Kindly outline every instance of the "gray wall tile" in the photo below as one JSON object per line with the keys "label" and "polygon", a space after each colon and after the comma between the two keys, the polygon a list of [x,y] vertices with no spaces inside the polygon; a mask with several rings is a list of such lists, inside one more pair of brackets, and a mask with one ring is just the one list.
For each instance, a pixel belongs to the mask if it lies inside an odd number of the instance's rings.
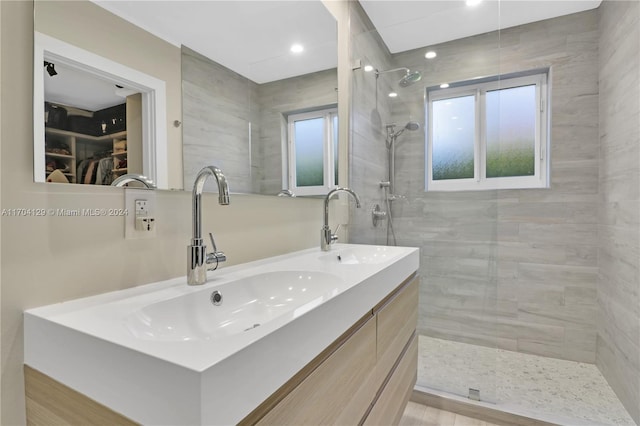
{"label": "gray wall tile", "polygon": [[600,6],[599,81],[600,91],[599,106],[600,166],[599,183],[600,199],[598,215],[599,251],[598,261],[599,273],[597,296],[599,307],[597,326],[597,364],[607,380],[636,422],[640,424],[640,230],[639,222],[640,208],[640,27],[640,3],[632,1],[606,1]]}

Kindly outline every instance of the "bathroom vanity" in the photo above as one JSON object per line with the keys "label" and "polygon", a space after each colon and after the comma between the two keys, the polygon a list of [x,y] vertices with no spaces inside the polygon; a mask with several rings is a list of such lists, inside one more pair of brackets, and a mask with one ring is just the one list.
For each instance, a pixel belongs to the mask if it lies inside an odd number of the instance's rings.
{"label": "bathroom vanity", "polygon": [[398,422],[416,379],[417,347],[418,249],[411,248],[336,244],[327,253],[315,248],[210,272],[207,284],[187,287],[185,277],[25,311],[25,377],[28,423],[36,425],[59,421],[88,424],[392,424]]}

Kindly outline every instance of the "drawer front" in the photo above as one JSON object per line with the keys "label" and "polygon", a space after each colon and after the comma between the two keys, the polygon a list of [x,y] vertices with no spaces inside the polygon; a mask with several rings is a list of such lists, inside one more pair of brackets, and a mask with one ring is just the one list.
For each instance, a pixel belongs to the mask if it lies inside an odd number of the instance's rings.
{"label": "drawer front", "polygon": [[417,335],[413,334],[411,340],[401,358],[389,380],[386,384],[364,422],[363,425],[391,425],[398,424],[416,382],[417,374],[418,340]]}
{"label": "drawer front", "polygon": [[[376,342],[376,322],[373,318],[368,321],[343,345],[332,354],[299,385],[272,409],[258,424],[289,425],[314,424],[335,424],[343,411],[348,408],[353,409],[352,399],[375,366]],[[369,405],[370,401],[362,400],[363,407],[353,411],[360,412],[365,412]],[[360,419],[350,419],[357,424]]]}
{"label": "drawer front", "polygon": [[378,329],[377,342],[377,373],[379,382],[383,380],[390,371],[416,329],[418,314],[418,292],[419,278],[414,278],[393,298],[380,309],[376,316]]}

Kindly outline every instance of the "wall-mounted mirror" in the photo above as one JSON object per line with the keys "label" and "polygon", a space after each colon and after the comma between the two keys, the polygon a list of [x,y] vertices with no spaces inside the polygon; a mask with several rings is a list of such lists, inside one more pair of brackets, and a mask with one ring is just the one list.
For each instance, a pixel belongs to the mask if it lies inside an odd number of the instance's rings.
{"label": "wall-mounted mirror", "polygon": [[151,76],[36,31],[34,38],[34,62],[43,66],[34,68],[34,178],[36,182],[108,185],[123,174],[132,173],[146,176],[162,188],[167,188],[166,143],[166,130],[164,125],[166,114],[165,82]]}
{"label": "wall-mounted mirror", "polygon": [[[49,180],[81,184],[107,184],[122,173],[139,173],[149,176],[163,189],[182,188],[181,169],[181,129],[173,128],[172,121],[181,119],[180,49],[88,1],[35,1],[34,8],[34,180],[40,182]],[[97,176],[98,163],[104,167],[107,161],[110,165],[101,180]],[[104,99],[100,93],[119,98],[121,102]],[[101,93],[100,86],[107,88]]]}
{"label": "wall-mounted mirror", "polygon": [[[290,2],[286,1],[221,1],[191,2],[187,8],[182,1],[150,2],[89,1],[65,2],[35,1],[35,30],[166,82],[167,109],[166,117],[161,124],[166,131],[167,141],[165,167],[155,160],[160,174],[166,169],[166,188],[190,189],[195,175],[203,165],[217,164],[228,176],[232,192],[269,194],[274,195],[297,184],[329,187],[335,184],[333,154],[336,141],[328,137],[336,134],[328,125],[318,127],[318,135],[309,136],[312,156],[319,157],[321,173],[308,182],[296,177],[296,170],[306,169],[304,139],[299,135],[297,143],[289,137],[292,132],[291,115],[337,108],[337,37],[335,20],[321,1]],[[35,155],[41,158],[35,167],[41,175],[46,173],[45,155]],[[47,73],[43,58],[36,67],[46,79]],[[143,152],[143,160],[149,162],[147,153]],[[44,134],[44,124],[38,124]]]}

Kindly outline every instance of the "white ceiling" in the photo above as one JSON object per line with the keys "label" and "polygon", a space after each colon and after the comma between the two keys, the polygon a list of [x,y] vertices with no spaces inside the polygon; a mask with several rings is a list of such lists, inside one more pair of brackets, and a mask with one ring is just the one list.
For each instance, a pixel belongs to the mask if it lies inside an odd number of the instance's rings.
{"label": "white ceiling", "polygon": [[[337,67],[337,32],[336,21],[320,0],[290,1],[176,1],[152,1],[91,0],[100,6],[176,46],[184,45],[248,78],[257,83],[264,83]],[[299,54],[292,54],[289,50],[293,43],[303,44],[305,51]]]}
{"label": "white ceiling", "polygon": [[363,7],[392,54],[497,30],[560,16],[596,8],[600,5],[601,0],[485,0],[475,6],[467,6],[465,0],[359,0]]}
{"label": "white ceiling", "polygon": [[94,112],[102,109],[121,104],[126,103],[126,96],[134,92],[130,90],[119,90],[113,82],[101,79],[94,75],[73,67],[68,67],[57,62],[54,69],[59,73],[54,76],[50,76],[45,70],[44,74],[44,79],[45,101],[70,106]]}
{"label": "white ceiling", "polygon": [[[184,45],[258,83],[264,83],[337,67],[337,32],[335,20],[320,0],[167,0],[126,1],[120,0],[91,0],[102,7],[176,46]],[[599,7],[601,0],[485,0],[475,7],[467,7],[464,0],[359,0],[391,52],[396,53],[509,27]],[[123,99],[116,95],[112,82],[94,81],[92,86],[73,70],[67,70],[52,79],[46,75],[45,86],[47,100],[94,111],[120,103]],[[304,53],[295,55],[288,51],[294,42],[305,45]],[[86,89],[68,90],[67,85],[86,84]],[[76,98],[70,99],[68,93],[76,93]],[[57,71],[64,71],[60,65],[56,65]],[[100,90],[103,96],[95,95]]]}

